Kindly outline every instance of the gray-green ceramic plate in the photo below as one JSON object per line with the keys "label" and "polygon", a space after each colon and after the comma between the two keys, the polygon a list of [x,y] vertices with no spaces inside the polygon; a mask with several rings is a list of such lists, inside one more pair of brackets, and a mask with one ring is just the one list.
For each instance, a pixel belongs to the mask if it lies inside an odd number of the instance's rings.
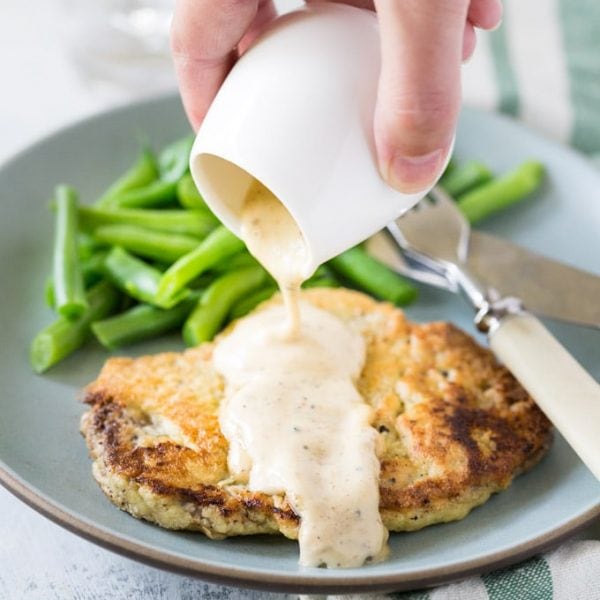
{"label": "gray-green ceramic plate", "polygon": [[[0,365],[0,478],[7,487],[39,511],[78,534],[122,554],[169,569],[193,574],[206,579],[259,588],[312,592],[418,588],[512,563],[558,542],[600,514],[600,485],[559,438],[547,458],[532,472],[518,479],[508,491],[496,496],[461,522],[431,527],[420,532],[391,535],[391,559],[381,564],[350,570],[301,569],[297,564],[297,544],[277,537],[256,537],[211,541],[201,535],[167,531],[135,519],[111,505],[92,479],[86,448],[77,430],[82,407],[78,401],[78,390],[94,377],[107,355],[97,347],[81,352],[42,377],[33,375],[28,364],[28,344],[35,332],[52,318],[41,297],[50,262],[52,221],[47,202],[54,184],[67,181],[79,189],[84,200],[90,201],[136,156],[141,138],[160,146],[188,130],[177,98],[168,97],[108,112],[58,132],[22,153],[0,169],[1,322]],[[466,110],[460,125],[456,153],[461,158],[480,158],[500,172],[532,156],[546,163],[550,175],[543,194],[485,224],[488,229],[543,252],[597,272],[600,268],[600,175],[580,156],[541,138],[509,120]],[[459,299],[442,292],[423,289],[420,301],[407,312],[416,320],[449,319],[472,333],[470,310]],[[600,331],[548,324],[555,334],[596,377],[600,378]],[[131,352],[137,354],[182,347],[177,339],[168,339],[137,347]]]}

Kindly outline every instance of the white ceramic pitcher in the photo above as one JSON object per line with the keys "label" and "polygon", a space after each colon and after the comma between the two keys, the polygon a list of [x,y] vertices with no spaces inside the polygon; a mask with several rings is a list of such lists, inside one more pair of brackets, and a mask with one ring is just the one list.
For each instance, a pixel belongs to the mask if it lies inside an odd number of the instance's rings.
{"label": "white ceramic pitcher", "polygon": [[239,212],[250,183],[254,177],[272,191],[297,221],[310,253],[310,271],[333,256],[365,239],[410,208],[427,192],[403,194],[390,187],[382,178],[378,169],[373,132],[373,122],[380,63],[379,28],[374,12],[334,3],[314,3],[279,18],[238,61],[220,89],[198,133],[191,155],[191,171],[198,188],[211,209],[234,233],[239,234]]}

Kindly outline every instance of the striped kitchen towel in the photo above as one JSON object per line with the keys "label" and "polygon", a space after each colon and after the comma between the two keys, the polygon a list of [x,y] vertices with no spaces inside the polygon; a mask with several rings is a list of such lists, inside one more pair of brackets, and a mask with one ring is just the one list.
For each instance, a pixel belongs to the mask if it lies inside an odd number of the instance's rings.
{"label": "striped kitchen towel", "polygon": [[465,104],[491,110],[496,110],[512,115],[532,127],[561,142],[572,145],[591,156],[600,157],[600,0],[504,0],[504,17],[502,27],[490,33],[478,32],[478,45],[472,60],[463,68],[463,92]]}
{"label": "striped kitchen towel", "polygon": [[402,593],[358,595],[348,596],[329,596],[329,600],[600,600],[600,541],[573,541],[543,556],[533,558],[514,567],[493,572],[434,589]]}

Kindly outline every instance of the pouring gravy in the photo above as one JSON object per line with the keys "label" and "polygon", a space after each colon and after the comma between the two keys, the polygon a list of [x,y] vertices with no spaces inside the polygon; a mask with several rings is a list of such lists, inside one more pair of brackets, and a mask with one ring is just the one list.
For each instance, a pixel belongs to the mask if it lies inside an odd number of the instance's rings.
{"label": "pouring gravy", "polygon": [[255,180],[249,191],[242,210],[242,236],[250,251],[272,275],[281,289],[285,305],[270,307],[246,318],[218,343],[214,353],[215,367],[226,380],[226,397],[220,412],[221,428],[230,445],[228,460],[231,473],[253,491],[285,496],[301,519],[299,534],[300,562],[304,566],[355,567],[385,556],[388,533],[379,514],[379,463],[376,456],[376,431],[370,426],[371,410],[355,388],[365,361],[365,344],[362,337],[333,315],[300,300],[300,286],[308,276],[309,253],[300,230],[287,208],[266,188]]}

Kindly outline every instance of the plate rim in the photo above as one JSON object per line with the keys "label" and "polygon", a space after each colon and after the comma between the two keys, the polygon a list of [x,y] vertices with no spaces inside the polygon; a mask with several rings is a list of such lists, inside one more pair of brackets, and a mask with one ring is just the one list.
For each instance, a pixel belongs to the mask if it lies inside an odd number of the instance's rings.
{"label": "plate rim", "polygon": [[[447,583],[514,564],[559,544],[600,517],[600,502],[548,532],[543,533],[505,549],[450,565],[416,570],[409,573],[388,573],[373,575],[366,568],[363,574],[345,579],[327,580],[321,575],[300,572],[291,574],[260,570],[255,571],[240,567],[184,558],[169,551],[154,548],[113,532],[63,508],[59,503],[45,496],[11,469],[0,458],[0,485],[37,512],[76,535],[120,555],[157,568],[220,584],[274,592],[339,593],[384,591],[403,591]],[[136,108],[176,101],[180,99],[176,93],[167,92],[130,103],[117,104],[100,111],[82,117],[58,127],[30,141],[6,157],[0,166],[2,170],[9,168],[33,150],[35,146],[50,142],[62,134],[115,113],[124,113]],[[558,143],[511,117],[471,107],[462,107],[470,112],[515,125],[587,165],[591,164],[589,159],[575,149]]]}
{"label": "plate rim", "polygon": [[366,568],[365,575],[355,576],[345,581],[326,581],[318,576],[300,573],[286,574],[255,572],[229,565],[223,566],[183,558],[162,550],[155,550],[142,544],[112,533],[64,510],[57,503],[47,499],[9,470],[0,459],[0,484],[19,499],[40,514],[73,533],[110,551],[150,566],[215,583],[273,592],[340,593],[386,591],[404,591],[448,583],[474,575],[502,568],[554,547],[590,524],[600,515],[600,503],[581,514],[567,521],[547,535],[541,534],[532,539],[500,551],[452,565],[399,574],[377,574],[376,581]]}

